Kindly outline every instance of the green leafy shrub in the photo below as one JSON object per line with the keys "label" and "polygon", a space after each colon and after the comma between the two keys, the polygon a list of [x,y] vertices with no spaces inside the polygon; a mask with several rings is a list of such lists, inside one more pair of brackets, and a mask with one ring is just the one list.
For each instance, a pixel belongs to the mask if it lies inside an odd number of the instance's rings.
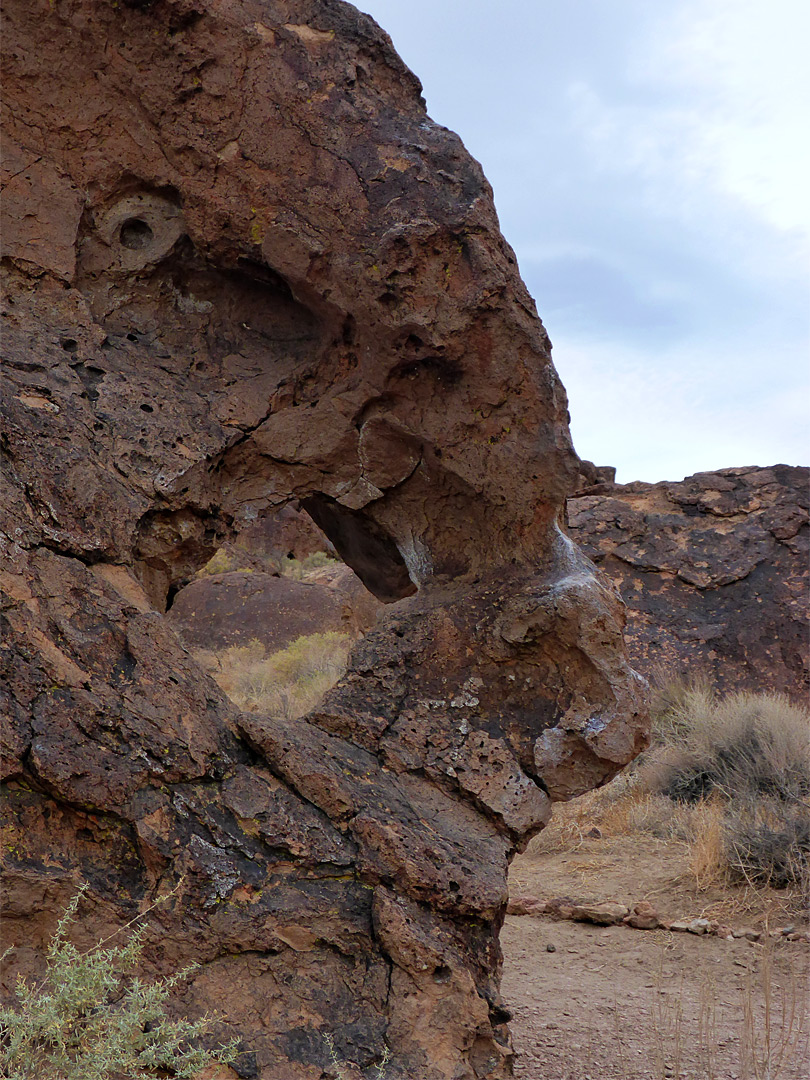
{"label": "green leafy shrub", "polygon": [[188,977],[197,964],[149,985],[134,975],[144,946],[145,925],[136,928],[124,946],[103,948],[105,942],[82,954],[66,937],[86,886],[82,886],[61,918],[47,952],[47,971],[40,986],[29,985],[21,976],[16,983],[17,1008],[0,1008],[0,1075],[11,1080],[126,1080],[170,1074],[177,1077],[192,1077],[208,1064],[233,1060],[237,1049],[234,1043],[214,1052],[193,1045],[211,1029],[211,1019],[169,1021],[164,1012],[171,989]]}

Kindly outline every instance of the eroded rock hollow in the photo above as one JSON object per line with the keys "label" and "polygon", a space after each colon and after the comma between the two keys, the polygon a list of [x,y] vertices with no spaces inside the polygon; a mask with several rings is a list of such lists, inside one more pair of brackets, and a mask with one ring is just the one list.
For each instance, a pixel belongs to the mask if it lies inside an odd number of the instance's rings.
{"label": "eroded rock hollow", "polygon": [[[242,1037],[239,1076],[305,1080],[330,1075],[324,1032],[364,1077],[389,1047],[391,1078],[473,1080],[510,1075],[508,1016],[499,997],[499,942],[509,857],[548,820],[550,804],[608,780],[644,745],[644,688],[624,660],[622,603],[559,529],[560,512],[578,466],[547,338],[498,226],[488,183],[457,137],[428,119],[418,83],[373,21],[344,2],[260,0],[9,0],[5,11],[4,272],[2,439],[3,732],[8,844],[6,927],[22,967],[35,968],[58,913],[81,879],[91,885],[80,931],[89,942],[172,888],[177,893],[151,913],[150,962],[159,972],[202,963],[173,1006],[190,1015],[215,1008],[226,1014],[221,1033]],[[372,593],[389,605],[353,654],[348,672],[315,713],[295,725],[240,713],[195,664],[163,617],[175,592],[229,535],[290,502],[303,506]]]}

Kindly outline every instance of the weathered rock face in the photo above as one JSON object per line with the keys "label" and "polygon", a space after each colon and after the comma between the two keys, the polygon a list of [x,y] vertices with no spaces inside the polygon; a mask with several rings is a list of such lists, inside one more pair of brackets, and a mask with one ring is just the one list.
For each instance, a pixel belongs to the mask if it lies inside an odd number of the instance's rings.
{"label": "weathered rock face", "polygon": [[808,489],[810,469],[777,465],[770,468],[734,468],[694,475],[681,482],[613,484],[603,474],[592,477],[594,483],[568,501],[569,532],[581,548],[618,584],[628,608],[627,641],[633,663],[647,676],[660,669],[674,673],[707,673],[721,690],[775,690],[804,699],[810,674],[807,633],[810,563],[808,559]]}
{"label": "weathered rock face", "polygon": [[317,573],[314,580],[299,581],[262,572],[233,572],[201,577],[179,592],[166,620],[190,648],[216,651],[258,640],[269,652],[282,649],[300,636],[332,631],[345,633],[354,638],[364,632],[375,620],[381,604],[371,597],[348,567],[338,563]]}
{"label": "weathered rock face", "polygon": [[[148,917],[159,927],[150,960],[162,972],[196,959],[203,965],[175,1005],[190,1014],[215,1006],[244,1040],[239,1075],[288,1080],[321,1077],[328,1063],[324,1031],[365,1076],[388,1044],[391,1077],[458,1080],[509,1075],[509,1038],[497,982],[509,855],[548,819],[550,803],[608,779],[644,745],[642,684],[624,662],[621,603],[557,527],[576,464],[546,336],[499,231],[487,183],[456,137],[428,120],[417,84],[374,23],[348,5],[324,0],[136,0],[114,6],[99,0],[9,1],[5,10],[6,286],[2,412],[2,679],[9,937],[26,943],[17,959],[32,967],[63,903],[81,878],[92,886],[81,929],[88,941],[176,885],[176,894]],[[356,649],[348,673],[315,714],[293,726],[269,716],[241,716],[196,666],[164,618],[167,597],[225,540],[269,511],[298,499],[371,591],[392,605]]]}

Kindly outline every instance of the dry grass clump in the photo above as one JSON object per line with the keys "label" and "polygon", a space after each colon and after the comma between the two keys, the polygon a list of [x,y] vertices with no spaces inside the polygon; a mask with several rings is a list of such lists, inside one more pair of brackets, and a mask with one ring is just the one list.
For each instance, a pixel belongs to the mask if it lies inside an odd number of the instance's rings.
{"label": "dry grass clump", "polygon": [[576,850],[594,836],[618,839],[642,833],[665,842],[676,841],[687,846],[689,873],[699,891],[736,883],[791,890],[792,902],[810,911],[810,712],[778,694],[733,693],[721,699],[705,680],[663,683],[655,692],[653,704],[653,745],[634,766],[605,786],[558,808],[547,829],[532,841],[531,852],[548,854]]}
{"label": "dry grass clump", "polygon": [[679,684],[659,692],[654,718],[656,743],[638,771],[643,788],[679,806],[693,806],[703,818],[703,829],[693,842],[707,847],[701,862],[704,877],[710,865],[745,880],[766,882],[777,888],[805,883],[810,875],[810,712],[778,694],[732,693],[721,699],[706,683]]}
{"label": "dry grass clump", "polygon": [[264,553],[241,548],[238,543],[220,547],[207,563],[196,572],[195,578],[234,572],[249,573],[260,571],[301,581],[306,579],[310,573],[325,566],[335,565],[340,561],[323,551],[316,552],[301,559],[290,557],[284,558],[272,553]]}
{"label": "dry grass clump", "polygon": [[210,654],[200,657],[224,691],[242,710],[254,712],[265,712],[291,720],[301,717],[314,708],[345,671],[352,642],[350,635],[332,632],[301,636],[285,649],[269,654],[256,638],[246,645],[231,647],[215,658]]}
{"label": "dry grass clump", "polygon": [[654,717],[659,750],[649,758],[643,774],[651,790],[657,790],[676,801],[695,802],[718,791],[730,798],[767,796],[786,801],[802,800],[810,795],[810,712],[778,694],[738,692],[720,699],[708,686],[688,684],[676,700]]}
{"label": "dry grass clump", "polygon": [[725,844],[724,851],[733,875],[753,882],[764,881],[777,888],[783,888],[795,883],[810,891],[810,812],[804,804],[790,805],[772,798],[733,803],[724,823]]}
{"label": "dry grass clump", "polygon": [[336,565],[339,561],[325,552],[316,552],[302,559],[288,558],[281,561],[280,569],[281,575],[299,581],[305,580],[311,572],[326,566]]}
{"label": "dry grass clump", "polygon": [[[698,1009],[694,1013],[685,997],[683,976],[676,992],[668,994],[664,988],[666,961],[662,947],[656,973],[655,992],[649,1010],[653,1075],[664,1080],[677,1077],[699,1077],[703,1080],[722,1080],[730,1075],[744,1080],[778,1080],[789,1073],[798,1062],[806,1060],[810,1041],[810,1012],[807,988],[799,970],[792,965],[778,964],[773,942],[767,938],[756,965],[747,966],[746,979],[740,987],[738,1000],[734,1001],[728,986],[718,985],[707,968],[700,978]],[[697,1067],[696,1071],[686,1071],[687,1055]],[[735,1038],[721,1038],[733,1024]],[[617,1011],[616,1020],[617,1032],[621,1037],[623,1028]]]}

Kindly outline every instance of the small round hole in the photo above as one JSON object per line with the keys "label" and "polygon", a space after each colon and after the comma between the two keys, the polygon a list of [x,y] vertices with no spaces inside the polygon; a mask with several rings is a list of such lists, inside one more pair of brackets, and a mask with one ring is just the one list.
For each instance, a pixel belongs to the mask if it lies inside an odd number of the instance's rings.
{"label": "small round hole", "polygon": [[144,403],[139,406],[141,410],[147,413],[152,413],[154,410],[152,406]]}
{"label": "small round hole", "polygon": [[121,225],[119,236],[121,245],[130,250],[138,250],[147,247],[153,239],[153,232],[147,222],[139,218],[130,218]]}
{"label": "small round hole", "polygon": [[78,347],[78,344],[76,340],[71,338],[66,338],[61,341],[61,346],[64,350],[72,353],[77,351]]}

